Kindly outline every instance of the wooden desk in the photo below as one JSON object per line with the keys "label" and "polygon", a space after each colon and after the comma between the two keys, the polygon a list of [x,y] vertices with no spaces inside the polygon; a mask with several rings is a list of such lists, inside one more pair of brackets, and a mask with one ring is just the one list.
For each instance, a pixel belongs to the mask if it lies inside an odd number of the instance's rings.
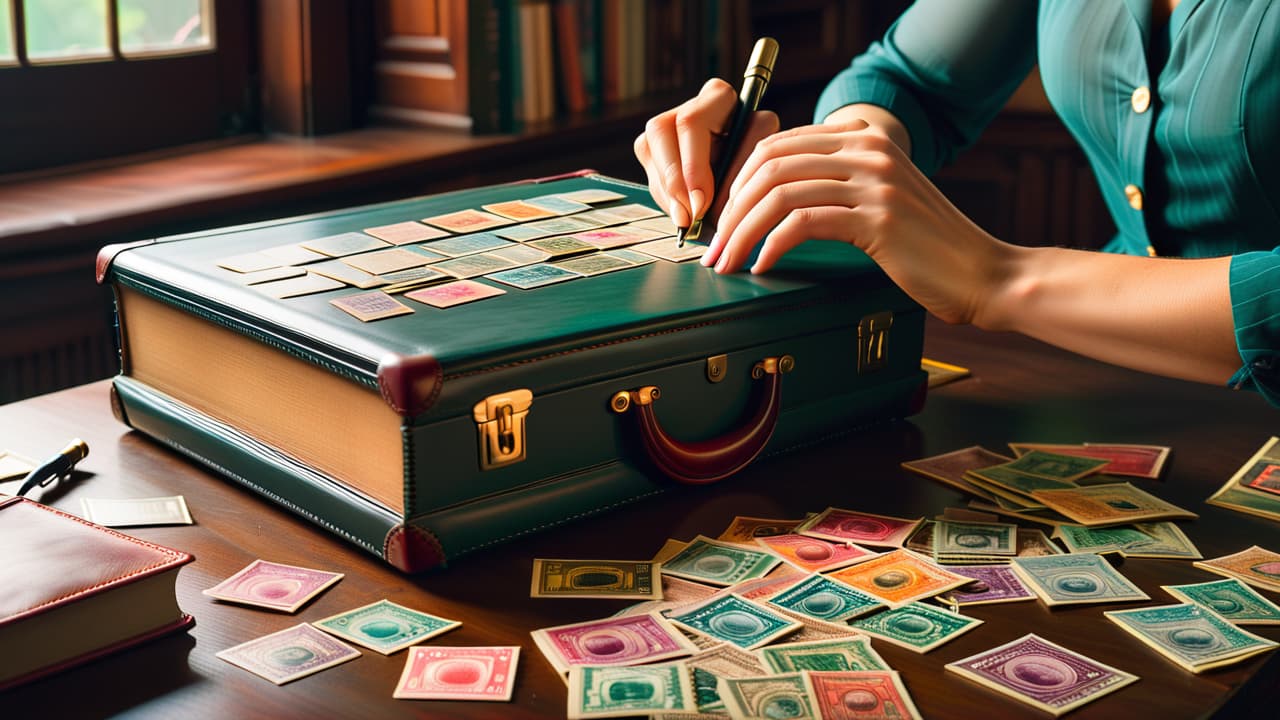
{"label": "wooden desk", "polygon": [[[179,604],[198,619],[195,629],[1,695],[4,717],[96,717],[127,713],[137,718],[564,717],[566,688],[529,639],[531,629],[610,615],[623,604],[588,600],[535,600],[527,597],[532,557],[644,558],[655,552],[666,539],[718,534],[736,514],[786,518],[834,505],[886,514],[932,516],[962,500],[957,492],[900,470],[899,462],[978,443],[1000,451],[1008,441],[1152,443],[1175,448],[1163,480],[1137,483],[1202,516],[1183,527],[1208,558],[1256,544],[1280,550],[1280,525],[1202,504],[1280,425],[1280,413],[1252,394],[1149,377],[1078,358],[1022,338],[930,323],[925,355],[969,367],[975,377],[936,389],[923,412],[912,420],[760,461],[741,475],[711,488],[677,488],[663,496],[464,558],[448,570],[412,577],[401,575],[354,548],[117,424],[108,411],[107,383],[102,382],[0,407],[0,445],[32,455],[52,454],[74,435],[87,440],[93,452],[80,466],[89,473],[42,499],[78,514],[80,498],[184,494],[195,518],[195,526],[133,529],[136,536],[192,552],[198,560],[182,569],[178,584]],[[1046,717],[1043,713],[943,672],[944,664],[1032,632],[1142,677],[1141,681],[1073,713],[1071,717],[1173,718],[1272,712],[1280,698],[1280,653],[1273,652],[1227,669],[1193,676],[1157,655],[1102,617],[1103,605],[1050,610],[1036,601],[970,609],[985,625],[923,656],[876,641],[876,649],[900,672],[925,718]],[[404,652],[386,658],[375,653],[280,688],[214,657],[222,649],[296,623],[319,619],[384,597],[464,622],[464,627],[430,642],[445,645],[519,644],[524,648],[512,704],[394,701],[390,695],[404,664]],[[293,616],[213,602],[200,592],[257,558],[344,572],[347,577]],[[1129,559],[1121,569],[1161,605],[1172,601],[1158,586],[1215,579],[1184,561]],[[1254,631],[1280,640],[1280,626]]]}

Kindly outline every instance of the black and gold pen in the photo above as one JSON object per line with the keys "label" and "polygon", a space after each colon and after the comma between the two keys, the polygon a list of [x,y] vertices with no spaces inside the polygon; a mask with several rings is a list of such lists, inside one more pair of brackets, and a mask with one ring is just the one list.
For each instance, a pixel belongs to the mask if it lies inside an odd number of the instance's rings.
{"label": "black and gold pen", "polygon": [[87,444],[78,438],[73,440],[63,449],[29,473],[25,478],[17,493],[18,496],[23,496],[37,486],[44,487],[56,480],[69,475],[77,462],[85,458],[89,451]]}
{"label": "black and gold pen", "polygon": [[[716,194],[727,175],[730,166],[742,142],[750,116],[757,108],[771,78],[779,47],[773,38],[765,37],[756,41],[747,66],[737,104],[724,135],[725,140],[713,171],[713,186],[708,207],[703,209],[704,215],[714,203]],[[702,231],[702,218],[693,218],[689,228],[677,228],[677,247],[683,247],[685,240],[698,241]]]}

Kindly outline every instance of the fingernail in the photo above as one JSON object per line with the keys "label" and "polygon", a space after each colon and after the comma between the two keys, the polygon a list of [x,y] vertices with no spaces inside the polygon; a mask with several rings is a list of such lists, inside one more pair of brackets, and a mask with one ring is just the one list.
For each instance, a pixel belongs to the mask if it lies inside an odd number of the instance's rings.
{"label": "fingernail", "polygon": [[723,273],[728,263],[728,259],[727,255],[721,255],[721,256],[715,267],[715,271],[718,273]]}
{"label": "fingernail", "polygon": [[699,189],[690,190],[690,207],[693,218],[697,219],[701,218],[705,211],[705,193]]}
{"label": "fingernail", "polygon": [[677,202],[673,200],[670,209],[670,217],[675,224],[679,227],[686,227],[689,223],[685,216],[686,212],[682,206]]}
{"label": "fingernail", "polygon": [[712,264],[712,254],[709,249],[703,253],[699,260],[700,264],[705,267],[710,267]]}

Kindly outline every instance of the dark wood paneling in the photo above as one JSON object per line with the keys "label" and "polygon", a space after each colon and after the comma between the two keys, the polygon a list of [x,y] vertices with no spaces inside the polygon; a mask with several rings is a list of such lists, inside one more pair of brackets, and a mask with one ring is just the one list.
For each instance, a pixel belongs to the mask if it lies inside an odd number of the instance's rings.
{"label": "dark wood paneling", "polygon": [[349,129],[353,126],[351,20],[356,11],[346,0],[275,0],[258,4],[260,73],[264,131],[299,135],[318,135]]}

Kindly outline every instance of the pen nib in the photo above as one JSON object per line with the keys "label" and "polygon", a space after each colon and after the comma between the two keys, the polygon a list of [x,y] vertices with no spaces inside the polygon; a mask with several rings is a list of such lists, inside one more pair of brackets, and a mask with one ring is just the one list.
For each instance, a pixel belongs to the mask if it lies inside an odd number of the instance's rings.
{"label": "pen nib", "polygon": [[684,248],[686,228],[677,228],[676,239],[676,243],[678,248]]}

